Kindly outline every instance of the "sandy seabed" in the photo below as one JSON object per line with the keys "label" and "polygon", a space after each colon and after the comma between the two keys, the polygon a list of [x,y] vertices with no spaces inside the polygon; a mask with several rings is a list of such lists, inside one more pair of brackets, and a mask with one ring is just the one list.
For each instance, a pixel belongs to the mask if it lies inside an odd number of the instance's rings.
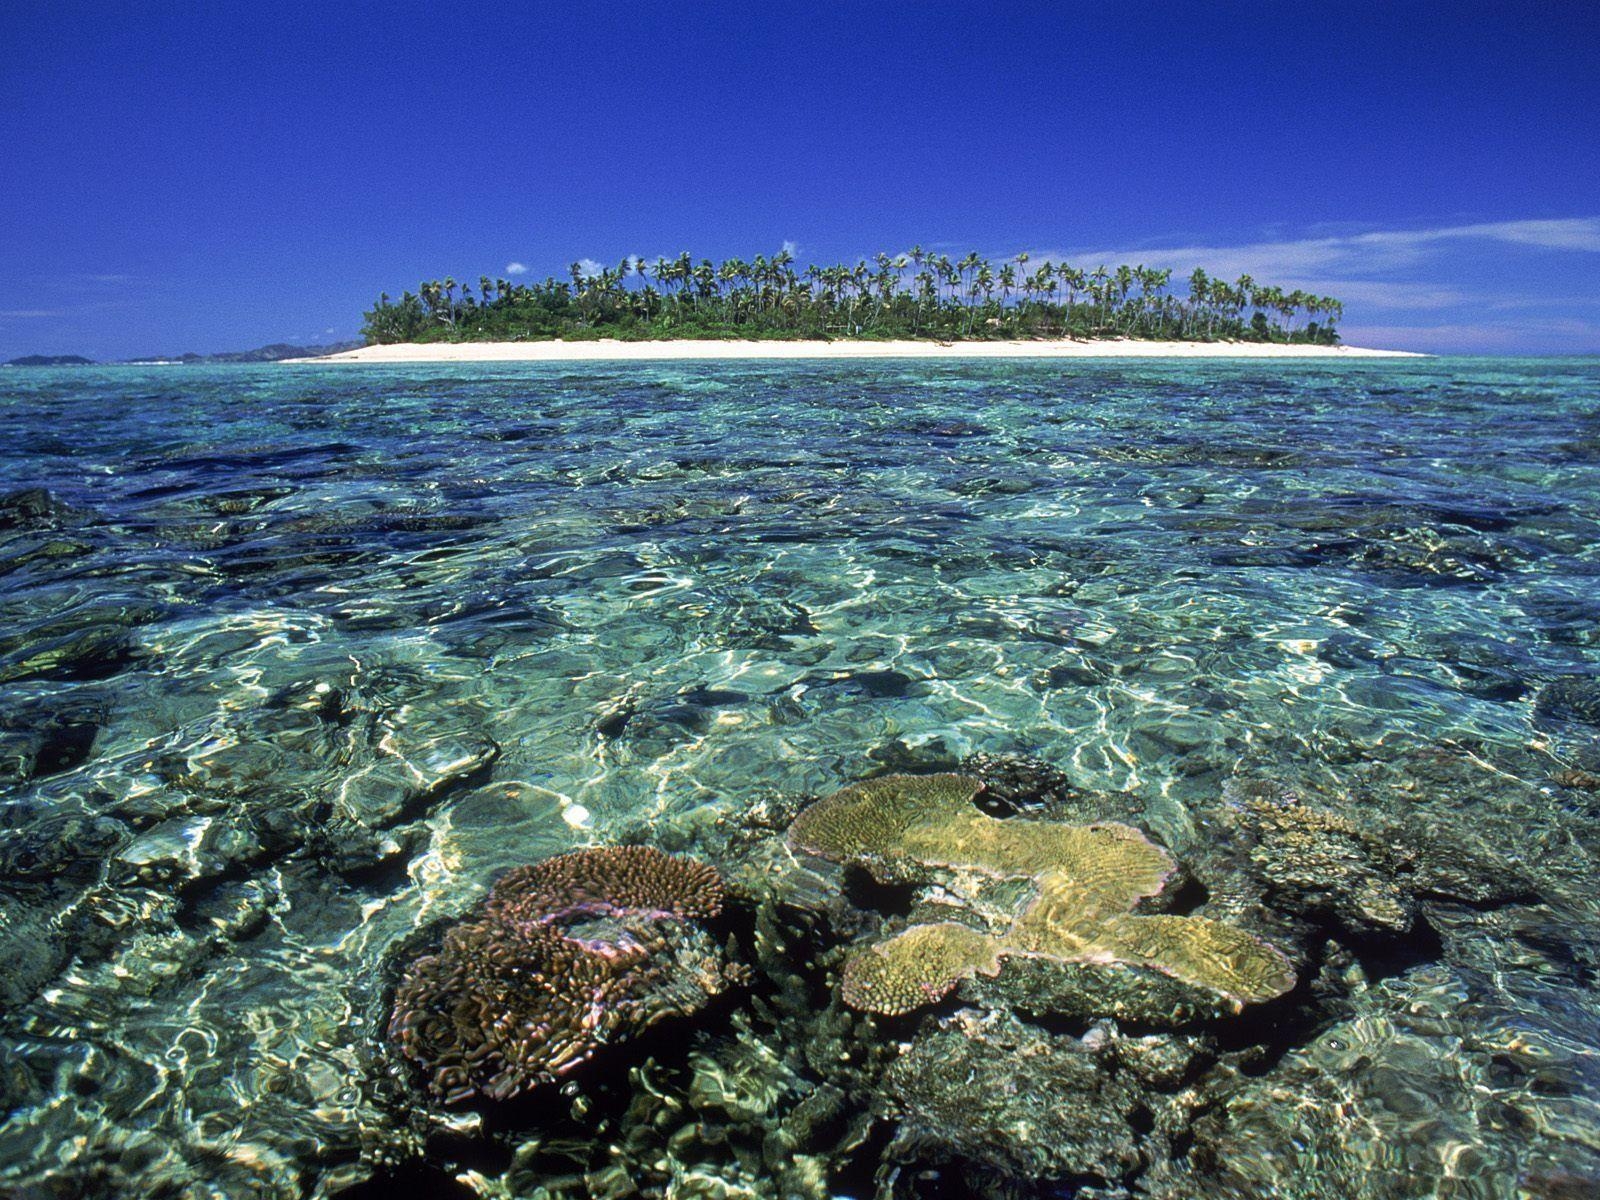
{"label": "sandy seabed", "polygon": [[477,342],[375,345],[320,358],[286,360],[295,363],[546,362],[587,361],[861,359],[914,358],[918,359],[1115,358],[1175,357],[1192,358],[1298,358],[1423,357],[1410,352],[1352,347],[1293,344],[1127,340],[1038,340],[941,342],[921,341],[682,340],[626,341],[602,339],[590,341]]}

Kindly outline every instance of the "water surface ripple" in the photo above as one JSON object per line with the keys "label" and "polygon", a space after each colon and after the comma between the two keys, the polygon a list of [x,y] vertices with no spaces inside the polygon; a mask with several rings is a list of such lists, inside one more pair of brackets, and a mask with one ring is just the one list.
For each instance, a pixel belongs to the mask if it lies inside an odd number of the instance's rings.
{"label": "water surface ripple", "polygon": [[770,794],[821,794],[882,766],[939,765],[975,752],[1034,755],[1062,767],[1080,787],[1130,793],[1148,826],[1181,854],[1206,842],[1209,809],[1234,774],[1280,777],[1338,796],[1349,811],[1463,822],[1541,880],[1541,903],[1433,912],[1437,946],[1363,986],[1343,1023],[1308,1031],[1263,1084],[1239,1082],[1225,1129],[1197,1132],[1233,1156],[1211,1195],[1575,1196],[1600,1185],[1600,916],[1592,886],[1600,793],[1600,366],[1591,360],[1442,360],[1367,363],[852,363],[13,369],[0,380],[0,893],[1,1179],[24,1195],[300,1195],[362,1180],[371,1133],[388,1119],[369,1090],[381,965],[414,929],[467,908],[499,870],[571,847],[714,823]]}

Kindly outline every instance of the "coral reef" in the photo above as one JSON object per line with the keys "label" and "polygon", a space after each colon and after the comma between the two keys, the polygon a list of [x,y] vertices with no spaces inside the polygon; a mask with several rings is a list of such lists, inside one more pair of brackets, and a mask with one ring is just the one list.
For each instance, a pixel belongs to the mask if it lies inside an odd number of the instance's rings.
{"label": "coral reef", "polygon": [[942,998],[964,978],[979,973],[996,974],[1006,945],[999,939],[960,923],[917,924],[851,958],[844,967],[840,986],[846,1002],[859,1009],[887,1014],[903,1014]]}
{"label": "coral reef", "polygon": [[[1488,912],[1434,908],[1428,914],[1444,936],[1440,959],[1346,995],[1328,1021],[1310,1031],[1265,1073],[1223,1060],[1201,1078],[1206,1100],[1185,1114],[1186,1154],[1158,1160],[1142,1180],[1141,1194],[1159,1200],[1272,1195],[1312,1200],[1331,1195],[1371,1196],[1375,1200],[1417,1200],[1472,1196],[1580,1197],[1600,1194],[1600,1151],[1586,1122],[1600,1076],[1600,1063],[1591,1050],[1598,1023],[1582,1001],[1592,990],[1593,941],[1560,917],[1535,907]],[[1506,968],[1532,956],[1540,965],[1536,979]],[[1561,954],[1545,958],[1532,949],[1535,939],[1561,945]]]}
{"label": "coral reef", "polygon": [[[1359,796],[1325,797],[1315,789],[1270,776],[1226,780],[1212,838],[1196,854],[1230,893],[1221,906],[1240,912],[1271,907],[1300,921],[1326,922],[1352,938],[1376,933],[1390,938],[1408,933],[1416,922],[1421,900],[1429,898],[1453,899],[1482,906],[1538,897],[1539,889],[1523,863],[1508,857],[1496,843],[1515,844],[1480,802],[1474,827],[1457,819],[1404,810],[1398,815]],[[1443,770],[1435,758],[1408,762],[1410,772]]]}
{"label": "coral reef", "polygon": [[[389,1171],[417,1163],[418,1155],[441,1170],[437,1179],[463,1179],[481,1196],[536,1196],[551,1200],[620,1200],[638,1196],[746,1198],[750,1200],[824,1200],[841,1195],[870,1195],[883,1143],[883,1116],[876,1106],[882,1074],[901,1049],[878,1034],[873,1018],[844,1005],[821,963],[838,938],[823,910],[796,907],[769,892],[743,893],[730,882],[728,901],[720,919],[731,941],[730,955],[749,971],[748,987],[724,1016],[634,1040],[603,1069],[574,1073],[535,1104],[489,1114],[414,1105],[405,1111],[418,1135],[411,1147],[400,1147],[389,1157]],[[457,1157],[464,1130],[472,1134],[474,1153]],[[358,1197],[390,1195],[386,1180]],[[505,1163],[493,1176],[483,1172],[486,1161]],[[390,1103],[407,1104],[403,1090]]]}
{"label": "coral reef", "polygon": [[[470,380],[428,371],[334,390],[321,374],[210,378],[127,370],[34,376],[0,415],[4,488],[41,484],[0,503],[0,1193],[8,1197],[389,1200],[399,1196],[872,1198],[1409,1200],[1600,1195],[1600,743],[1597,711],[1600,377],[1571,365],[1544,379],[1443,360],[1389,376],[1166,371],[903,371],[592,371]],[[986,784],[971,803],[991,817],[1139,827],[1183,869],[1124,916],[1206,916],[1288,952],[1304,982],[1284,998],[1218,1022],[1219,995],[1139,967],[1010,954],[903,1019],[851,1008],[840,977],[886,960],[865,949],[913,926],[961,925],[968,942],[1009,934],[1038,881],[903,860],[904,886],[787,850],[784,832],[842,777],[955,770]],[[661,1020],[510,1104],[440,1102],[424,1069],[385,1037],[399,980],[419,955],[443,956],[441,920],[486,920],[464,883],[594,842],[649,845],[716,866],[728,895],[714,922],[591,909],[509,946],[539,970],[486,982],[529,1004],[533,973],[569,989],[574,946],[666,945],[644,1000],[706,1004],[699,973],[715,949],[756,976],[688,1018]],[[981,411],[989,429],[928,453],[929,431]],[[622,896],[544,869],[517,904],[547,904],[546,885]],[[1483,419],[1505,429],[1505,453],[1484,455]],[[650,532],[618,535],[622,509]]]}
{"label": "coral reef", "polygon": [[1351,928],[1404,933],[1414,920],[1414,904],[1408,892],[1396,881],[1391,851],[1360,830],[1352,820],[1330,811],[1303,803],[1294,793],[1266,780],[1230,780],[1223,789],[1233,823],[1244,836],[1252,866],[1269,888],[1293,899],[1298,909],[1331,912]]}
{"label": "coral reef", "polygon": [[[888,776],[845,788],[805,809],[788,834],[793,849],[835,861],[862,865],[884,882],[926,881],[939,874],[947,888],[998,927],[992,931],[950,921],[918,924],[861,952],[845,966],[842,983],[846,1000],[858,1008],[888,1014],[904,1013],[943,997],[965,979],[1000,974],[1002,960],[1022,957],[1111,971],[1131,969],[1164,975],[1215,997],[1220,1012],[1278,997],[1295,985],[1294,971],[1281,952],[1243,929],[1203,917],[1134,914],[1135,903],[1158,894],[1177,868],[1170,856],[1136,829],[1111,822],[1077,827],[1046,821],[990,818],[972,805],[984,784],[962,775]],[[1030,880],[1034,892],[1017,909],[984,904],[987,880]]]}
{"label": "coral reef", "polygon": [[647,847],[625,846],[584,850],[510,870],[498,880],[486,902],[485,912],[493,921],[557,923],[569,913],[621,915],[627,913],[647,914],[657,919],[710,919],[720,914],[724,901],[723,883],[715,868],[693,860],[675,857]]}
{"label": "coral reef", "polygon": [[722,906],[722,884],[712,868],[646,847],[617,847],[575,852],[509,872],[490,893],[479,916],[449,929],[437,954],[421,957],[411,965],[397,989],[388,1032],[403,1054],[425,1070],[430,1091],[449,1105],[477,1095],[503,1101],[564,1075],[608,1043],[623,1039],[670,1015],[693,1013],[732,982],[715,942],[694,920],[715,917]]}

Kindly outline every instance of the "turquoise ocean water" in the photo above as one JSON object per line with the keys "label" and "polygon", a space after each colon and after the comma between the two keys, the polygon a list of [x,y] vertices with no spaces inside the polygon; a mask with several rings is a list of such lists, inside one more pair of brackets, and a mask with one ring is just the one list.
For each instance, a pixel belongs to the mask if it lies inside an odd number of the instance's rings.
{"label": "turquoise ocean water", "polygon": [[[815,1134],[815,1194],[937,1195],[990,1178],[998,1196],[1574,1196],[1600,1194],[1600,900],[1600,362],[1439,359],[1343,363],[859,363],[12,369],[0,381],[0,1106],[0,1193],[23,1196],[336,1194],[375,1175],[494,1195],[623,1195],[596,1172],[581,1112],[561,1116],[574,1167],[526,1166],[536,1114],[416,1129],[381,1024],[397,956],[431,922],[461,914],[503,868],[582,846],[642,840],[716,861],[747,814],[889,770],[947,769],[975,754],[1041,760],[1198,865],[1233,827],[1238,781],[1275,789],[1354,830],[1291,880],[1256,856],[1280,907],[1304,917],[1300,991],[1265,1017],[1184,1033],[1034,1019],[1026,1034],[1100,1065],[1117,1151],[1092,1139],[1054,1175],[990,1161],[941,1127],[911,1146],[896,1124],[939,1107],[837,1086],[860,1138]],[[669,1195],[806,1195],[717,1143],[639,1185]],[[1363,926],[1348,896],[1379,886],[1405,892],[1405,929]],[[1106,1043],[1166,1048],[1188,1055],[1171,1079],[1106,1062]],[[795,1104],[835,1086],[814,1062],[787,1085]],[[911,1018],[857,1035],[904,1047],[927,1030]],[[1428,874],[1438,859],[1474,878],[1446,886]],[[1398,827],[1420,848],[1383,858]],[[781,1098],[748,1121],[788,1119]]]}

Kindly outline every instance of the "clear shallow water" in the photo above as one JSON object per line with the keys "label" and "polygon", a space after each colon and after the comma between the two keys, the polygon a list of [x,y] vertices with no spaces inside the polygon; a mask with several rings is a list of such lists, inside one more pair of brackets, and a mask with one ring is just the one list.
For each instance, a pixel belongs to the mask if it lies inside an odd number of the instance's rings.
{"label": "clear shallow water", "polygon": [[[1600,923],[1591,888],[1600,750],[1594,687],[1600,604],[1600,365],[1582,361],[1439,360],[1396,364],[850,364],[11,370],[0,376],[0,491],[45,487],[51,499],[14,502],[0,531],[0,776],[5,782],[2,934],[13,962],[0,1050],[0,1178],[63,1188],[280,1195],[356,1182],[385,1113],[370,1087],[382,966],[411,930],[470,905],[498,870],[566,849],[656,831],[668,845],[772,795],[822,793],[883,766],[942,765],[974,752],[1035,755],[1065,769],[1079,788],[1129,793],[1141,821],[1181,854],[1203,851],[1224,779],[1243,772],[1321,789],[1357,821],[1379,814],[1468,826],[1540,879],[1539,902],[1431,913],[1436,946],[1414,951],[1289,1050],[1263,1083],[1237,1084],[1193,1135],[1234,1161],[1190,1194],[1250,1195],[1283,1183],[1285,1146],[1299,1153],[1297,1195],[1560,1195],[1600,1178],[1600,1008],[1592,985]],[[1161,1193],[1154,1168],[1134,1188]]]}

